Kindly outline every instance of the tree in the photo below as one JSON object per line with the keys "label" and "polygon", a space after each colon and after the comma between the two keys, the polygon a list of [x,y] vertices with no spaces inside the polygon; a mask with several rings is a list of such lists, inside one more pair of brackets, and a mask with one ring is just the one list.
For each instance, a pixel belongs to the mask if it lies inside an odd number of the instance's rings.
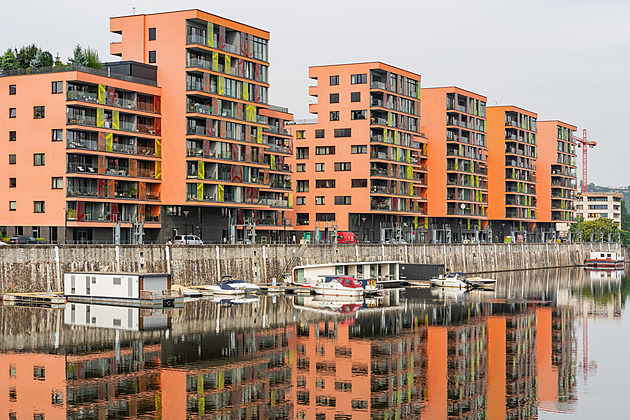
{"label": "tree", "polygon": [[26,69],[30,66],[31,62],[35,57],[39,49],[34,43],[30,45],[21,47],[20,50],[16,50],[16,60],[17,68],[22,69]]}
{"label": "tree", "polygon": [[581,232],[583,241],[589,241],[592,233],[595,240],[599,240],[602,234],[605,241],[611,233],[616,241],[616,234],[622,232],[612,219],[606,218],[599,218],[591,221],[582,221],[575,224],[577,232]]}
{"label": "tree", "polygon": [[3,72],[4,71],[15,69],[17,68],[16,58],[14,52],[10,47],[0,58],[0,68]]}
{"label": "tree", "polygon": [[63,62],[61,60],[59,53],[57,52],[55,57],[54,60],[54,65],[55,67],[59,66],[63,66]]}
{"label": "tree", "polygon": [[53,64],[53,58],[51,52],[47,51],[38,50],[34,58],[30,62],[30,67],[32,68],[51,67]]}
{"label": "tree", "polygon": [[77,43],[73,51],[73,56],[68,59],[68,64],[84,66],[98,69],[102,69],[103,65],[98,55],[97,51],[90,48],[91,47],[83,48]]}

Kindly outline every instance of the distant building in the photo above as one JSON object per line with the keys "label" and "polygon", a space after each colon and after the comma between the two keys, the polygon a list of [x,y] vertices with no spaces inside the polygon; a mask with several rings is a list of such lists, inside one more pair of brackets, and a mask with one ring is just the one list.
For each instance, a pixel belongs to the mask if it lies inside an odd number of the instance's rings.
{"label": "distant building", "polygon": [[617,226],[621,226],[621,202],[623,198],[623,193],[586,192],[584,193],[578,194],[577,213],[583,217],[585,221],[595,220],[599,218],[607,218],[612,219]]}

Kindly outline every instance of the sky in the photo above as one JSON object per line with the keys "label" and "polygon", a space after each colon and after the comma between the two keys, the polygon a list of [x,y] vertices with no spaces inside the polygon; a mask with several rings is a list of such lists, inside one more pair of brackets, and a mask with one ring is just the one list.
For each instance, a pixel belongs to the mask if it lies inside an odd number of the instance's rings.
{"label": "sky", "polygon": [[[314,65],[380,61],[420,74],[423,87],[456,86],[488,97],[488,105],[514,105],[538,113],[540,120],[560,120],[577,126],[579,136],[586,127],[589,139],[599,143],[589,151],[588,181],[607,186],[630,186],[630,137],[625,132],[626,114],[625,99],[630,100],[630,0],[458,0],[360,1],[320,0],[311,2],[270,0],[180,1],[151,0],[91,2],[32,0],[28,2],[6,2],[2,7],[5,19],[0,28],[0,50],[34,43],[66,60],[77,43],[98,50],[102,61],[116,61],[120,58],[109,55],[109,43],[121,40],[119,35],[109,33],[109,17],[134,14],[145,14],[186,9],[198,9],[270,31],[270,103],[287,107],[298,118],[313,117],[308,114],[308,67]],[[578,173],[581,174],[581,149],[578,149]]]}

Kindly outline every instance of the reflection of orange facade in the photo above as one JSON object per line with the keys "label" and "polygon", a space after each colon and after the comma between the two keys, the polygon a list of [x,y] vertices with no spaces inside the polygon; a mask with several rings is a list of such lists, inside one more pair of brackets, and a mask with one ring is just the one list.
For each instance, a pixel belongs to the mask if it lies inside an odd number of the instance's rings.
{"label": "reflection of orange facade", "polygon": [[11,418],[11,413],[14,413],[17,419],[35,419],[39,413],[46,419],[66,419],[65,392],[65,356],[28,353],[24,354],[18,353],[0,353],[0,418]]}
{"label": "reflection of orange facade", "polygon": [[231,358],[222,363],[206,363],[202,361],[186,368],[164,368],[161,373],[163,419],[185,419],[191,416],[226,416],[226,418],[292,418],[292,408],[290,403],[291,363],[293,352],[289,350],[289,336],[292,335],[293,327],[282,329],[243,332],[235,334],[235,341],[230,347],[221,350],[228,352]]}

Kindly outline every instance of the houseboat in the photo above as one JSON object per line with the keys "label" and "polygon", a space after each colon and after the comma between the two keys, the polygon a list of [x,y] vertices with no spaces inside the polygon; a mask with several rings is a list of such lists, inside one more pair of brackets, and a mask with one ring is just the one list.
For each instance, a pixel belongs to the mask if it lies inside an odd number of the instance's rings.
{"label": "houseboat", "polygon": [[306,265],[294,267],[287,281],[295,286],[308,287],[321,283],[327,283],[334,279],[342,277],[352,277],[358,281],[366,292],[371,293],[384,288],[401,287],[404,285],[400,278],[400,261],[369,261],[367,262],[359,262],[337,263]]}
{"label": "houseboat", "polygon": [[591,251],[589,258],[585,259],[584,264],[587,269],[618,269],[624,267],[625,259],[621,252],[609,251]]}
{"label": "houseboat", "polygon": [[68,302],[98,303],[112,305],[150,307],[170,307],[183,305],[183,297],[171,291],[171,274],[130,273],[98,272],[70,272],[64,274],[64,294]]}

